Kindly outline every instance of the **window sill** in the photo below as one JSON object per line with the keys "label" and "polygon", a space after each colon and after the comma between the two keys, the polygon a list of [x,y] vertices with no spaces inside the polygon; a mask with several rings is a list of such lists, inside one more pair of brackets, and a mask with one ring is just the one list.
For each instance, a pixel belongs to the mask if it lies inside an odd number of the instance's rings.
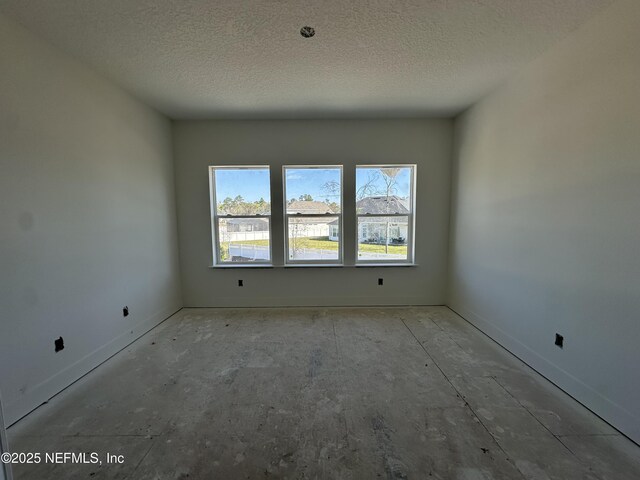
{"label": "window sill", "polygon": [[214,269],[234,269],[241,268],[262,269],[270,269],[275,267],[271,264],[232,264],[228,265],[224,264],[222,265],[210,265],[209,268]]}
{"label": "window sill", "polygon": [[288,264],[284,265],[262,264],[250,264],[212,265],[208,268],[215,269],[236,269],[240,268],[257,269],[292,268],[364,268],[397,267],[418,267],[418,264],[414,263],[367,263],[365,264],[362,263],[354,265],[332,264]]}
{"label": "window sill", "polygon": [[382,267],[416,267],[419,265],[415,263],[359,263],[353,266],[357,268],[369,268],[373,267],[377,268]]}
{"label": "window sill", "polygon": [[286,264],[280,267],[285,268],[310,268],[308,267],[317,268],[317,267],[324,268],[343,268],[346,266],[343,264],[319,263],[307,263],[303,264],[301,263],[299,264]]}

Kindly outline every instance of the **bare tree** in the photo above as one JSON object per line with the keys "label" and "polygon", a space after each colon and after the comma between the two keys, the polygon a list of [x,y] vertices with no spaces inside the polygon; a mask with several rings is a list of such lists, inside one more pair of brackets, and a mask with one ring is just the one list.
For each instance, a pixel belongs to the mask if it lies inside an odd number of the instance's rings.
{"label": "bare tree", "polygon": [[358,201],[364,198],[376,195],[378,191],[376,187],[376,183],[379,177],[378,172],[374,170],[367,173],[367,179],[358,189],[356,193],[356,200]]}
{"label": "bare tree", "polygon": [[[386,168],[381,168],[382,179],[384,183],[385,191],[385,213],[397,213],[391,211],[391,196],[397,192],[397,176],[400,172],[400,168],[396,167],[390,167]],[[388,255],[389,238],[390,226],[389,217],[386,217],[385,251]]]}
{"label": "bare tree", "polygon": [[[357,213],[363,213],[383,215],[387,215],[396,213],[396,200],[394,197],[398,191],[398,182],[397,178],[402,169],[399,167],[381,167],[377,169],[368,169],[366,180],[359,178],[358,182],[360,185],[356,192],[356,199],[359,201],[369,197],[383,197],[381,202],[372,203],[372,211],[363,212],[361,207]],[[389,254],[390,221],[390,217],[387,216],[384,225],[385,236],[384,240],[385,246],[385,253]],[[376,239],[376,243],[380,241],[382,235],[376,233],[372,235]],[[378,208],[373,207],[374,204]]]}
{"label": "bare tree", "polygon": [[289,246],[291,258],[293,260],[297,259],[299,249],[298,246],[298,238],[300,234],[299,224],[296,221],[292,222],[290,221],[288,226],[289,228]]}
{"label": "bare tree", "polygon": [[398,167],[390,167],[386,168],[381,168],[380,171],[382,175],[382,179],[384,183],[385,188],[384,193],[388,203],[390,198],[393,194],[397,193],[397,176],[400,172],[401,169]]}
{"label": "bare tree", "polygon": [[308,236],[308,228],[306,224],[300,223],[294,220],[289,222],[289,247],[291,255],[291,259],[295,260],[298,259],[299,255],[302,251],[303,247],[303,238]]}
{"label": "bare tree", "polygon": [[220,260],[225,261],[232,260],[231,253],[231,234],[229,231],[229,227],[227,219],[221,219],[219,224],[220,244]]}
{"label": "bare tree", "polygon": [[[340,210],[339,204],[341,193],[341,189],[340,182],[333,180],[325,183],[321,186],[322,197],[325,197],[325,202],[329,207],[331,212],[336,213]],[[338,202],[334,201],[338,198]]]}

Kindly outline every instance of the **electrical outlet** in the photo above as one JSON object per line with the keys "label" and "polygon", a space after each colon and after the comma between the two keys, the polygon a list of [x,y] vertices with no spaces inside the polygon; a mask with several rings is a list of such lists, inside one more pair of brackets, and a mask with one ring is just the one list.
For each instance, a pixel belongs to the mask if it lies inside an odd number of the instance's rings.
{"label": "electrical outlet", "polygon": [[557,333],[556,332],[555,339],[555,345],[559,347],[559,348],[563,348],[563,344],[564,338],[563,336]]}
{"label": "electrical outlet", "polygon": [[64,341],[62,337],[58,337],[60,338],[54,340],[54,344],[55,350],[56,353],[64,349]]}
{"label": "electrical outlet", "polygon": [[243,284],[243,280],[238,280],[238,285],[239,287],[243,287],[244,286]]}
{"label": "electrical outlet", "polygon": [[379,278],[378,280],[378,284],[379,286],[383,286],[383,278]]}
{"label": "electrical outlet", "polygon": [[128,306],[125,306],[123,309],[123,317],[127,317],[129,314],[129,310]]}

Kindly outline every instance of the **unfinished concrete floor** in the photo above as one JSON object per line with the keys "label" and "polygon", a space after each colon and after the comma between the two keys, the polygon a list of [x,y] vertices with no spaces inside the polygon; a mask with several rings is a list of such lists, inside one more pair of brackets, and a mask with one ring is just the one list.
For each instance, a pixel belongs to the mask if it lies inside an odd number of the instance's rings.
{"label": "unfinished concrete floor", "polygon": [[116,465],[45,464],[14,466],[15,479],[260,479],[265,478],[318,479],[470,479],[589,479],[636,480],[640,477],[640,449],[469,325],[446,307],[386,308],[184,309],[8,430],[13,452],[97,452],[102,460],[106,452],[124,456],[124,463]]}

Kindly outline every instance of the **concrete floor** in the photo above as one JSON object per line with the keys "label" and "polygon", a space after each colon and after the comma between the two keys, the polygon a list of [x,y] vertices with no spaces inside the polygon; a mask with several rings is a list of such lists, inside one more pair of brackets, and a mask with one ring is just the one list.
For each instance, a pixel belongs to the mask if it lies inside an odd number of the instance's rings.
{"label": "concrete floor", "polygon": [[[226,309],[184,309],[8,430],[11,450],[26,452],[98,452],[103,465],[46,464],[14,466],[15,479],[250,479],[273,478],[310,479],[459,479],[468,480],[511,479],[594,479],[637,480],[640,476],[640,449],[443,306],[392,308]],[[106,452],[125,456],[122,464],[104,464]]]}

